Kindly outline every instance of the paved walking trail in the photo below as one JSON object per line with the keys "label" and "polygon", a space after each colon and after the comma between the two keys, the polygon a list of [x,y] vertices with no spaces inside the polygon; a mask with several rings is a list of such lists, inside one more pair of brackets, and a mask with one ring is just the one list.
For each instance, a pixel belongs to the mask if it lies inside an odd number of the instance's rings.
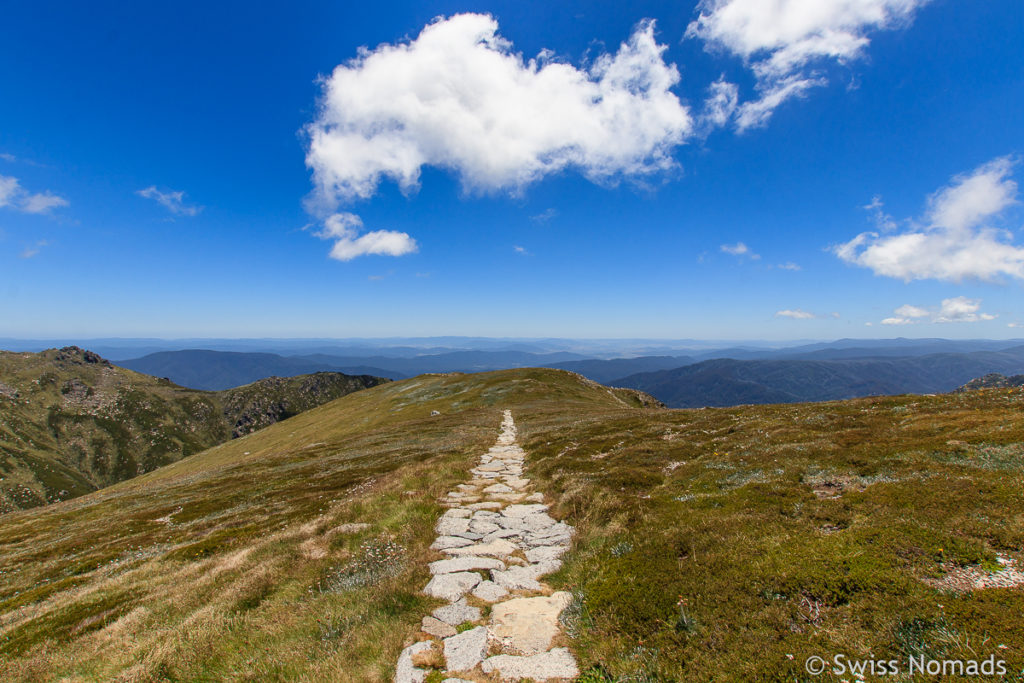
{"label": "paved walking trail", "polygon": [[565,638],[558,617],[572,599],[568,592],[554,592],[539,579],[561,567],[561,555],[568,550],[574,528],[549,516],[543,494],[534,491],[529,479],[522,478],[525,454],[516,441],[516,428],[510,411],[505,410],[500,437],[471,472],[473,478],[448,494],[443,501],[449,508],[436,525],[437,538],[431,547],[446,557],[430,564],[431,579],[422,592],[449,602],[423,618],[418,641],[403,650],[397,664],[395,683],[422,683],[432,671],[439,670],[445,683],[462,683],[469,681],[532,679],[536,682],[570,680],[579,675],[575,658],[564,645]]}

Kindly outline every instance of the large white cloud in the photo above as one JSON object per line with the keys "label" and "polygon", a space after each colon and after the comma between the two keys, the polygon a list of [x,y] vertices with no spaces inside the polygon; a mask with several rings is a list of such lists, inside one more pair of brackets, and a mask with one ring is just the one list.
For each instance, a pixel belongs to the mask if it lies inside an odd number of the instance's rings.
{"label": "large white cloud", "polygon": [[930,0],[701,0],[698,17],[688,26],[687,36],[702,39],[713,49],[725,51],[741,57],[755,73],[760,98],[737,106],[735,117],[737,126],[740,130],[764,124],[779,105],[788,99],[802,95],[808,88],[826,83],[825,79],[811,69],[827,61],[845,62],[860,57],[869,42],[868,35],[871,31],[888,28],[908,22],[916,10]]}
{"label": "large white cloud", "polygon": [[954,177],[949,185],[932,194],[922,226],[915,224],[899,232],[889,220],[887,232],[864,232],[833,250],[844,261],[872,269],[876,274],[905,280],[932,279],[959,281],[966,279],[993,280],[1005,276],[1024,279],[1024,248],[1014,245],[1012,233],[992,227],[987,221],[997,218],[1016,202],[1017,185],[1010,177],[1015,164],[1008,156],[986,163],[969,174]]}
{"label": "large white cloud", "polygon": [[435,20],[410,42],[362,50],[358,57],[337,67],[324,83],[324,94],[317,120],[309,127],[307,163],[313,172],[316,202],[331,209],[344,202],[371,197],[382,179],[394,180],[407,193],[417,187],[422,166],[429,165],[454,171],[468,191],[519,190],[546,175],[572,167],[597,182],[659,172],[675,165],[670,151],[686,139],[693,127],[689,111],[670,90],[679,80],[678,69],[662,60],[663,46],[656,44],[653,22],[644,21],[615,54],[601,54],[587,68],[556,61],[548,51],[526,61],[499,32],[496,20],[485,14],[462,14]]}
{"label": "large white cloud", "polygon": [[13,177],[0,175],[0,207],[8,207],[25,213],[38,214],[48,213],[57,208],[63,207],[69,204],[67,200],[48,191],[37,193],[31,193],[22,188],[18,179]]}
{"label": "large white cloud", "polygon": [[[341,206],[373,196],[382,181],[394,181],[406,194],[417,190],[423,166],[433,166],[457,174],[466,192],[516,192],[552,173],[574,169],[596,183],[612,183],[624,177],[642,178],[675,167],[672,151],[693,133],[691,113],[670,90],[680,79],[677,69],[663,60],[664,47],[655,41],[653,21],[643,22],[615,54],[602,54],[582,68],[557,60],[547,51],[527,60],[498,34],[498,24],[490,15],[462,14],[433,21],[412,41],[361,50],[357,58],[338,66],[324,82],[319,114],[308,128],[309,144],[306,161],[313,174],[314,188],[308,207],[318,215],[332,214]],[[398,253],[400,248],[377,253]]]}

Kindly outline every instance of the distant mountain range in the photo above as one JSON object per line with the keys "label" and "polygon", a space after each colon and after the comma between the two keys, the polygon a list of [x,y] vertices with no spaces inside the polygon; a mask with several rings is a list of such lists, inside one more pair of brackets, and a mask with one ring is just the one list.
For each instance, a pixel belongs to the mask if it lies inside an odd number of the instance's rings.
{"label": "distant mountain range", "polygon": [[221,390],[241,385],[269,376],[288,376],[321,371],[333,371],[351,374],[380,376],[392,379],[401,379],[425,373],[473,372],[524,367],[551,367],[561,363],[583,359],[582,355],[565,352],[539,354],[521,351],[456,351],[410,357],[309,355],[288,356],[266,353],[253,353],[200,350],[185,350],[155,353],[137,359],[117,361],[120,366],[150,375],[167,378],[180,385],[202,390]]}
{"label": "distant mountain range", "polygon": [[637,374],[611,381],[610,385],[641,390],[675,408],[833,400],[876,395],[951,392],[973,379],[993,372],[1013,374],[1024,371],[1024,345],[1000,351],[979,351],[968,353],[945,353],[906,357],[885,357],[826,360],[751,360],[715,359],[673,369]]}
{"label": "distant mountain range", "polygon": [[476,372],[525,367],[548,367],[572,371],[603,384],[641,389],[674,407],[724,406],[740,404],[838,399],[878,394],[949,392],[973,379],[992,372],[1013,374],[1024,372],[1019,343],[1006,341],[922,339],[846,340],[778,348],[739,346],[717,349],[692,349],[688,354],[664,354],[614,358],[596,358],[569,351],[537,352],[512,347],[541,348],[543,344],[492,344],[490,349],[433,351],[443,347],[349,347],[355,354],[309,353],[291,356],[273,353],[205,350],[162,351],[116,364],[196,389],[221,390],[273,376],[288,376],[326,371],[401,379],[425,373]]}

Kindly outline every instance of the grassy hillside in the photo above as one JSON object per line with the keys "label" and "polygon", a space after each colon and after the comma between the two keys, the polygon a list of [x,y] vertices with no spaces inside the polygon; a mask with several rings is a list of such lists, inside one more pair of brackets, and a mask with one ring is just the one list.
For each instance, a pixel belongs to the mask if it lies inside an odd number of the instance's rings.
{"label": "grassy hillside", "polygon": [[476,375],[424,376],[357,392],[271,427],[81,498],[0,517],[0,668],[10,680],[390,680],[396,657],[435,603],[417,593],[427,580],[439,496],[456,486],[495,437],[503,408],[512,409],[527,456],[527,475],[555,500],[556,514],[579,529],[564,568],[547,581],[576,596],[565,618],[586,681],[808,680],[801,667],[807,655],[900,656],[917,653],[953,657],[998,655],[1015,671],[1024,669],[1024,592],[1019,587],[957,592],[963,573],[997,569],[1001,559],[1021,561],[1024,544],[1024,391],[1004,388],[935,397],[908,396],[818,404],[675,411],[641,407],[643,397],[606,388],[556,370],[514,370]]}
{"label": "grassy hillside", "polygon": [[324,373],[284,380],[273,378],[216,394],[186,389],[164,380],[116,367],[95,354],[73,347],[37,353],[0,352],[0,513],[72,498],[87,492],[147,472],[227,440],[351,392],[384,381],[378,378]]}

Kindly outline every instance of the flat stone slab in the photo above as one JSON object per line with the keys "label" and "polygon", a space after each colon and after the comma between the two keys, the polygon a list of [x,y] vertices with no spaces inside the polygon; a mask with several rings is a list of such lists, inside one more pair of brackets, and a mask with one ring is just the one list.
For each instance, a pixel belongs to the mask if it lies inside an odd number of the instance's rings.
{"label": "flat stone slab", "polygon": [[478,543],[473,545],[461,547],[445,549],[446,554],[459,556],[468,555],[506,557],[517,551],[517,546],[507,540],[501,539],[497,539],[486,543]]}
{"label": "flat stone slab", "polygon": [[466,506],[469,510],[499,510],[504,507],[502,503],[498,502],[489,501],[485,502],[473,503]]}
{"label": "flat stone slab", "polygon": [[480,533],[485,535],[501,529],[498,525],[491,521],[486,519],[474,519],[471,522],[470,527],[470,531],[476,533]]}
{"label": "flat stone slab", "polygon": [[489,494],[498,493],[511,493],[515,490],[513,488],[505,484],[500,483],[496,483],[489,486],[483,489],[483,493]]}
{"label": "flat stone slab", "polygon": [[522,679],[531,679],[538,682],[553,679],[574,679],[580,674],[575,659],[567,648],[555,648],[545,653],[529,656],[499,655],[486,659],[481,666],[485,674],[498,673],[502,680],[518,681]]}
{"label": "flat stone slab", "polygon": [[500,642],[504,651],[522,655],[533,655],[547,651],[560,631],[558,619],[560,614],[573,601],[570,593],[562,591],[547,597],[518,598],[495,604],[492,608],[489,630],[493,637]]}
{"label": "flat stone slab", "polygon": [[537,579],[536,575],[526,567],[515,566],[505,571],[493,570],[491,574],[493,582],[508,590],[541,590],[542,586]]}
{"label": "flat stone slab", "polygon": [[413,666],[413,656],[430,650],[432,646],[431,642],[417,642],[403,649],[398,659],[394,680],[395,683],[423,683],[427,675],[427,671]]}
{"label": "flat stone slab", "polygon": [[456,572],[433,576],[422,592],[428,595],[453,602],[462,597],[481,581],[480,575],[474,572]]}
{"label": "flat stone slab", "polygon": [[509,517],[524,517],[529,515],[548,511],[548,506],[541,504],[517,504],[508,506],[503,511],[503,515]]}
{"label": "flat stone slab", "polygon": [[456,629],[451,625],[444,622],[432,616],[425,616],[421,623],[421,630],[433,636],[443,638],[451,636],[457,633]]}
{"label": "flat stone slab", "polygon": [[449,536],[468,531],[470,520],[467,515],[466,517],[442,517],[435,526],[436,533],[440,536]]}
{"label": "flat stone slab", "polygon": [[544,494],[537,492],[529,495],[524,498],[525,501],[531,503],[543,503],[544,499]]}
{"label": "flat stone slab", "polygon": [[466,538],[455,536],[439,536],[430,547],[431,549],[438,550],[443,550],[449,548],[463,547],[468,545],[472,545],[474,541]]}
{"label": "flat stone slab", "polygon": [[474,570],[488,570],[497,569],[501,570],[505,569],[505,563],[497,559],[475,556],[465,556],[456,558],[436,561],[429,564],[429,569],[432,575],[438,575],[459,572],[466,572]]}
{"label": "flat stone slab", "polygon": [[453,626],[457,626],[467,621],[478,621],[481,617],[481,612],[479,608],[470,606],[465,602],[467,601],[463,598],[455,602],[446,606],[435,609],[432,614],[436,618],[444,622]]}
{"label": "flat stone slab", "polygon": [[541,590],[541,584],[536,580],[540,577],[558,570],[561,566],[561,560],[552,560],[523,566],[514,566],[505,571],[492,570],[491,575],[494,582],[510,590],[520,589],[527,590]]}
{"label": "flat stone slab", "polygon": [[528,561],[535,563],[559,559],[569,548],[564,545],[553,545],[551,546],[540,546],[527,550],[525,554]]}
{"label": "flat stone slab", "polygon": [[452,672],[468,671],[476,667],[486,657],[488,646],[487,627],[479,626],[462,633],[444,639],[444,655],[447,671]]}
{"label": "flat stone slab", "polygon": [[442,519],[447,518],[462,518],[469,517],[473,514],[471,511],[465,508],[456,508],[448,510],[442,515]]}
{"label": "flat stone slab", "polygon": [[509,595],[509,591],[505,588],[489,580],[484,580],[473,589],[472,595],[484,601],[492,603],[503,599]]}

